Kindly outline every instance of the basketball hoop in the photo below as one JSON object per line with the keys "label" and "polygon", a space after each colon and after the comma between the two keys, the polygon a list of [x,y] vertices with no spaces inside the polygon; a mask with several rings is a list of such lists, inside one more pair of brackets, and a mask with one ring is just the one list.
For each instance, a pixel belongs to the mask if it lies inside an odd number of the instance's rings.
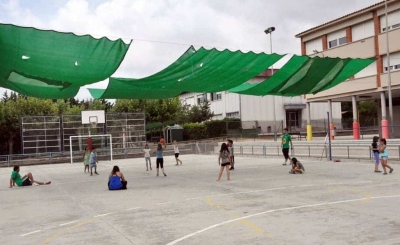
{"label": "basketball hoop", "polygon": [[96,127],[97,123],[98,122],[90,122],[91,127],[94,128]]}
{"label": "basketball hoop", "polygon": [[97,116],[90,116],[89,118],[89,122],[92,128],[95,128],[97,124],[98,120],[97,122]]}

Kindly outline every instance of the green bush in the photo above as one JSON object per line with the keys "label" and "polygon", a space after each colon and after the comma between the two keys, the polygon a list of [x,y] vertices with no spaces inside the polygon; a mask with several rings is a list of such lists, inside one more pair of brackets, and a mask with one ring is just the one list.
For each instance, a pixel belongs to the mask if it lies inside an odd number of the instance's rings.
{"label": "green bush", "polygon": [[206,125],[199,123],[188,123],[183,125],[184,131],[184,136],[183,134],[184,140],[194,140],[203,139],[207,138],[207,129]]}

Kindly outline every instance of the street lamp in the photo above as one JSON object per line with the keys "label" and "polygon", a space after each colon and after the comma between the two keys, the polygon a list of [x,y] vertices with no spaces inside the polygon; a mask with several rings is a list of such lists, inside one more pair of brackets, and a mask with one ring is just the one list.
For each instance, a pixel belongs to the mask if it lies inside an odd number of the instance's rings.
{"label": "street lamp", "polygon": [[[277,137],[276,122],[276,114],[275,101],[275,97],[273,94],[273,109],[274,127],[274,141],[277,141]],[[270,52],[272,55],[272,32],[275,31],[275,27],[268,27],[264,32],[268,35],[269,33],[270,37]],[[271,66],[271,77],[274,73],[273,66]]]}
{"label": "street lamp", "polygon": [[321,53],[319,54],[322,54],[323,59],[325,57],[324,53],[321,52],[315,49],[314,48],[313,53],[317,55],[317,54]]}

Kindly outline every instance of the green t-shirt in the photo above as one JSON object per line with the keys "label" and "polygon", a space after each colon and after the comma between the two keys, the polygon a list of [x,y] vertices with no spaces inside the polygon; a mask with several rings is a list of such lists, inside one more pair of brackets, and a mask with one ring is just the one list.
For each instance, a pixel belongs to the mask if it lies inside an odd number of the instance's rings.
{"label": "green t-shirt", "polygon": [[290,146],[291,136],[288,134],[283,134],[282,137],[282,148],[285,149],[290,148]]}
{"label": "green t-shirt", "polygon": [[22,186],[22,179],[19,173],[15,171],[13,171],[11,175],[11,179],[13,179],[16,185],[17,184],[18,186]]}

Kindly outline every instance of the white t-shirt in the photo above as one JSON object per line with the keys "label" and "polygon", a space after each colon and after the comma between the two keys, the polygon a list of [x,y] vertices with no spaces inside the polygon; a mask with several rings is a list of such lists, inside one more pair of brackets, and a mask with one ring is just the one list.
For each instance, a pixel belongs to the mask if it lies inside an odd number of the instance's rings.
{"label": "white t-shirt", "polygon": [[143,150],[145,153],[145,157],[150,157],[150,149],[143,149]]}
{"label": "white t-shirt", "polygon": [[174,145],[174,153],[179,153],[179,149],[177,145]]}

